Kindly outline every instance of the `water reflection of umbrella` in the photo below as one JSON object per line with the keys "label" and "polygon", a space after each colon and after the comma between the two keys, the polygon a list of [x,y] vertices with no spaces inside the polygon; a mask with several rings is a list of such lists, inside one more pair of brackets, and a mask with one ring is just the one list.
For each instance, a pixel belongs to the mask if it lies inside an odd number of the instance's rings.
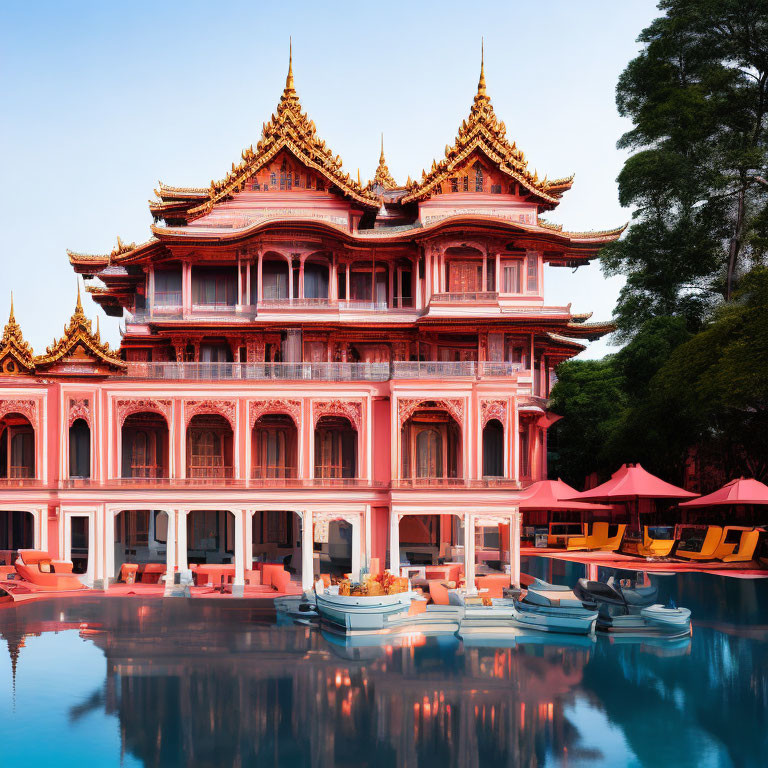
{"label": "water reflection of umbrella", "polygon": [[637,527],[639,531],[639,499],[676,499],[696,497],[696,494],[666,482],[648,472],[639,464],[624,464],[612,476],[608,481],[594,488],[572,495],[571,499],[581,501],[588,501],[599,500],[613,502],[634,502],[635,513],[637,518]]}

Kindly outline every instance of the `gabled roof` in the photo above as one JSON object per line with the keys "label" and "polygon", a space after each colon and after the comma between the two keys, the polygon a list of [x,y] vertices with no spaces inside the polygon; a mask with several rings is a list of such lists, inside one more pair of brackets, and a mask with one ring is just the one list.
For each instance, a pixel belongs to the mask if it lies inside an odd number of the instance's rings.
{"label": "gabled roof", "polygon": [[32,373],[34,368],[32,347],[24,340],[21,329],[14,316],[13,297],[11,293],[11,303],[9,319],[3,331],[2,339],[0,339],[0,375],[15,375]]}
{"label": "gabled roof", "polygon": [[[100,364],[110,372],[121,371],[126,368],[126,363],[119,358],[110,348],[108,343],[101,341],[98,326],[95,334],[92,329],[92,323],[85,315],[81,301],[80,291],[78,285],[77,302],[76,307],[68,325],[64,329],[64,335],[47,348],[45,354],[36,356],[34,360],[35,368],[48,368],[79,352],[92,358],[96,369]],[[94,373],[101,372],[94,369]]]}
{"label": "gabled roof", "polygon": [[454,144],[445,148],[445,157],[438,163],[434,162],[429,173],[423,173],[422,181],[413,184],[401,202],[406,203],[422,200],[433,194],[435,187],[450,176],[475,150],[484,153],[500,170],[541,200],[548,208],[554,208],[558,203],[562,193],[571,188],[573,176],[553,180],[539,179],[537,171],[530,172],[524,153],[506,139],[506,125],[496,118],[490,98],[487,94],[483,61],[481,57],[481,69],[477,92],[467,120],[463,121]]}
{"label": "gabled roof", "polygon": [[[368,208],[378,208],[378,202],[375,196],[347,174],[342,173],[342,160],[330,150],[317,134],[315,123],[303,112],[294,84],[291,52],[285,87],[276,111],[268,123],[263,125],[262,136],[255,149],[251,146],[242,152],[242,160],[238,165],[232,164],[232,169],[222,181],[212,181],[205,201],[189,209],[188,214],[193,217],[208,213],[216,203],[239,191],[243,190],[247,181],[282,150],[288,150],[305,166],[316,171],[345,195],[358,204]],[[163,202],[199,196],[200,190],[163,187]]]}

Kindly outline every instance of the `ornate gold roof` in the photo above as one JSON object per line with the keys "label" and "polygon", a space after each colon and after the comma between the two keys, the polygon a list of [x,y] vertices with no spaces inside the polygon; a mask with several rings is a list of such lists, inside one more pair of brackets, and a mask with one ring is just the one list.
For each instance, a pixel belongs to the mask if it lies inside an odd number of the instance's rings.
{"label": "ornate gold roof", "polygon": [[292,69],[292,53],[291,49],[285,87],[276,111],[268,123],[263,125],[262,136],[255,149],[251,146],[242,152],[242,160],[238,165],[232,164],[231,170],[223,180],[211,182],[208,201],[189,210],[190,215],[201,215],[210,211],[214,204],[234,193],[243,190],[247,181],[262,167],[284,149],[290,150],[306,167],[316,170],[346,195],[359,204],[369,208],[378,208],[378,201],[375,196],[347,174],[342,173],[342,159],[334,154],[318,136],[314,122],[303,112],[295,87]]}
{"label": "ornate gold roof", "polygon": [[574,176],[549,181],[545,178],[539,179],[537,171],[530,172],[524,153],[506,139],[506,125],[496,118],[490,98],[487,94],[484,70],[484,58],[481,54],[481,68],[477,92],[467,120],[463,121],[453,146],[446,146],[444,158],[438,163],[433,161],[432,167],[428,173],[423,172],[421,181],[414,184],[402,199],[402,203],[418,201],[430,196],[437,185],[448,179],[453,171],[465,161],[476,150],[483,152],[500,170],[552,207],[556,206],[563,192],[570,188]]}
{"label": "ornate gold roof", "polygon": [[372,180],[368,182],[366,189],[371,189],[377,186],[383,189],[388,190],[397,189],[399,186],[391,175],[386,163],[383,142],[383,132],[381,138],[381,149],[379,163]]}
{"label": "ornate gold roof", "polygon": [[47,367],[78,353],[88,355],[112,369],[124,369],[127,365],[110,348],[108,342],[101,342],[97,319],[97,331],[93,332],[91,322],[84,313],[81,301],[80,289],[78,283],[77,301],[75,310],[69,322],[65,327],[63,337],[46,348],[46,353],[35,357],[34,362],[35,367]]}
{"label": "ornate gold roof", "polygon": [[34,365],[32,348],[24,339],[21,329],[15,318],[14,311],[13,296],[11,293],[11,304],[9,318],[0,341],[0,375],[16,375],[26,373],[32,373]]}

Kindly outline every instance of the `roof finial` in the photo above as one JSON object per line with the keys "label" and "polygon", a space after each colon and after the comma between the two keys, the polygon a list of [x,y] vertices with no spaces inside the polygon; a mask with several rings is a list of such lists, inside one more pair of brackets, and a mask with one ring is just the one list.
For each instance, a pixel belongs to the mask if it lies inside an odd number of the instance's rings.
{"label": "roof finial", "polygon": [[82,302],[81,304],[80,282],[78,278],[77,283],[77,295],[76,312],[83,312]]}
{"label": "roof finial", "polygon": [[15,321],[14,312],[14,308],[13,293],[11,290],[10,295],[10,306],[9,323],[13,323]]}
{"label": "roof finial", "polygon": [[486,96],[486,84],[484,72],[484,40],[481,36],[481,70],[478,85],[478,95]]}
{"label": "roof finial", "polygon": [[292,69],[292,39],[293,38],[289,37],[289,68],[288,73],[286,79],[286,84],[285,88],[286,92],[291,92],[291,93],[295,91],[294,81]]}
{"label": "roof finial", "polygon": [[379,159],[380,164],[386,163],[385,162],[384,148],[383,141],[383,131],[381,134],[381,146],[380,161]]}

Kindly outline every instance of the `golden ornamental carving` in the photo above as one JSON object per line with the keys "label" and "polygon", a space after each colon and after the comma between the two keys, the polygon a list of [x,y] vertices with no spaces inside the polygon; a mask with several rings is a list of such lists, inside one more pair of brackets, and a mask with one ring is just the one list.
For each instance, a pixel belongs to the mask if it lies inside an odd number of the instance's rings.
{"label": "golden ornamental carving", "polygon": [[481,56],[481,68],[477,91],[468,118],[461,123],[454,145],[445,147],[445,156],[439,163],[434,161],[429,172],[422,171],[422,180],[409,186],[409,192],[400,200],[404,204],[425,199],[476,151],[481,151],[504,173],[553,207],[558,203],[560,197],[572,184],[573,176],[554,180],[539,179],[537,171],[531,173],[524,153],[506,138],[506,127],[503,121],[498,120],[487,92],[484,71],[484,61]]}
{"label": "golden ornamental carving", "polygon": [[83,419],[91,428],[92,424],[90,402],[90,398],[69,398],[69,410],[67,423],[70,428],[76,420]]}
{"label": "golden ornamental carving", "polygon": [[400,428],[420,407],[434,407],[441,408],[448,412],[458,425],[463,428],[464,422],[464,399],[442,399],[434,400],[427,398],[400,398],[398,401],[398,415]]}
{"label": "golden ornamental carving", "polygon": [[489,421],[495,419],[499,421],[503,426],[506,422],[507,408],[507,404],[505,400],[498,399],[494,400],[481,400],[481,426],[484,428]]}
{"label": "golden ornamental carving", "polygon": [[197,415],[208,415],[215,414],[223,416],[234,430],[236,425],[236,405],[235,401],[216,399],[206,399],[202,400],[191,400],[185,401],[185,416],[187,427],[192,418]]}
{"label": "golden ornamental carving", "polygon": [[358,401],[334,399],[332,400],[318,400],[313,402],[313,427],[316,429],[319,419],[325,416],[340,416],[348,419],[356,431],[360,432],[362,425],[362,403]]}
{"label": "golden ornamental carving", "polygon": [[150,412],[157,413],[163,416],[170,428],[172,409],[172,401],[168,399],[142,398],[121,399],[115,402],[118,423],[122,427],[127,417],[135,413]]}
{"label": "golden ornamental carving", "polygon": [[269,414],[281,414],[288,415],[294,422],[298,429],[301,422],[301,400],[280,398],[278,399],[269,399],[254,401],[250,402],[249,415],[249,422],[252,429],[255,425],[256,421],[263,416]]}
{"label": "golden ornamental carving", "polygon": [[286,83],[275,114],[263,126],[261,138],[254,149],[252,145],[242,152],[240,164],[232,164],[232,169],[223,180],[211,182],[208,201],[191,209],[187,212],[193,216],[208,213],[214,204],[236,192],[242,191],[250,178],[282,150],[287,149],[307,167],[317,171],[357,203],[369,208],[378,208],[378,201],[375,195],[342,171],[342,160],[330,150],[317,134],[314,122],[303,112],[294,84],[291,52]]}
{"label": "golden ornamental carving", "polygon": [[6,323],[0,343],[0,375],[15,375],[32,373],[34,368],[33,351],[29,344],[25,341],[20,327],[15,318],[13,301],[13,297],[11,294],[11,304],[8,322]]}
{"label": "golden ornamental carving", "polygon": [[64,329],[64,336],[46,348],[46,354],[35,356],[34,361],[35,366],[49,366],[62,360],[68,356],[74,354],[79,346],[86,352],[113,370],[126,370],[126,363],[118,357],[117,353],[112,351],[108,343],[101,341],[97,319],[97,328],[95,334],[92,329],[92,323],[86,316],[82,307],[80,291],[78,286],[76,307],[68,325]]}

